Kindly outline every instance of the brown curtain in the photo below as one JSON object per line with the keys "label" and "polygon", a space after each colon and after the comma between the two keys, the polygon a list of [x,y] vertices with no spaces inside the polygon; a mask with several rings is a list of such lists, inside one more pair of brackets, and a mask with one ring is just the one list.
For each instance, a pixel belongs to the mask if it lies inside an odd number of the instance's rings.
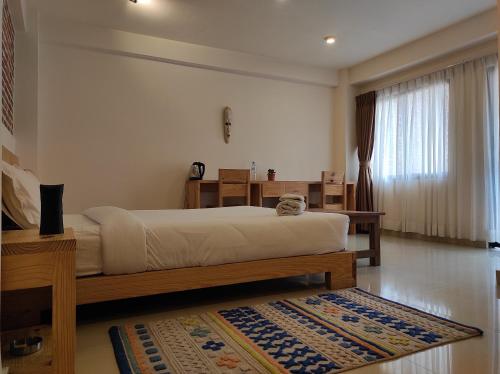
{"label": "brown curtain", "polygon": [[[362,211],[374,211],[373,196],[373,187],[371,169],[370,164],[373,152],[375,128],[376,92],[370,92],[356,97],[356,133],[358,149],[359,169],[356,197],[357,210]],[[362,230],[367,229],[362,226]]]}

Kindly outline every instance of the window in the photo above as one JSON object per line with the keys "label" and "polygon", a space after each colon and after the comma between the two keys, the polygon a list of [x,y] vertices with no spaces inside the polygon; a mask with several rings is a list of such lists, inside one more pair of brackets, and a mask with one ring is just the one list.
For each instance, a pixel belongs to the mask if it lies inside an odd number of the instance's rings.
{"label": "window", "polygon": [[491,55],[452,66],[443,71],[400,84],[377,92],[373,161],[374,203],[376,209],[387,212],[382,223],[383,228],[427,235],[466,239],[473,241],[500,241],[500,156],[498,70],[497,55]]}
{"label": "window", "polygon": [[448,123],[449,101],[449,83],[442,72],[377,92],[374,155],[374,171],[377,178],[404,178],[445,176],[448,171]]}

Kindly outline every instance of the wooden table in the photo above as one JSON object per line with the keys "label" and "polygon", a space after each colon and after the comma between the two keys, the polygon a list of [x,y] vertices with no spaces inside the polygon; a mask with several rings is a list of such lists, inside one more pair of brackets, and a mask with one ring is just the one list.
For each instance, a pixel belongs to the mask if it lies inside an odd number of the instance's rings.
{"label": "wooden table", "polygon": [[[256,206],[266,206],[264,199],[269,198],[278,198],[286,193],[292,193],[305,196],[309,206],[312,204],[321,204],[321,181],[251,181],[251,205]],[[186,182],[185,201],[184,208],[189,209],[197,209],[217,205],[218,201],[214,198],[218,192],[218,180],[190,180]],[[346,182],[347,196],[347,206],[349,210],[355,210],[355,196],[356,182]]]}
{"label": "wooden table", "polygon": [[[52,334],[50,338],[52,342],[52,354],[51,364],[48,368],[46,363],[34,363],[30,360],[26,360],[26,365],[16,359],[16,365],[12,364],[11,373],[40,373],[51,372],[57,374],[73,374],[75,369],[76,315],[76,286],[75,263],[76,242],[72,229],[66,229],[65,234],[48,237],[40,237],[37,230],[26,230],[3,232],[1,257],[2,261],[1,282],[1,291],[10,291],[50,286],[52,290]],[[3,364],[9,367],[9,360],[4,360]]]}
{"label": "wooden table", "polygon": [[[270,207],[274,208],[278,202],[278,198],[286,193],[291,193],[301,195],[305,197],[308,209],[321,206],[322,202],[321,195],[321,181],[278,181],[250,181],[251,201],[251,206]],[[197,209],[218,206],[218,180],[190,180],[186,182],[185,191],[185,199],[184,208],[189,209]],[[356,182],[346,182],[347,204],[347,210],[356,210]],[[349,233],[354,235],[355,231],[355,226],[351,225]]]}
{"label": "wooden table", "polygon": [[369,230],[369,249],[366,250],[356,251],[357,258],[370,258],[370,266],[380,266],[381,261],[380,250],[380,217],[386,214],[382,212],[348,211],[335,211],[324,209],[310,209],[310,211],[343,214],[349,216],[351,225],[354,224],[368,224]]}

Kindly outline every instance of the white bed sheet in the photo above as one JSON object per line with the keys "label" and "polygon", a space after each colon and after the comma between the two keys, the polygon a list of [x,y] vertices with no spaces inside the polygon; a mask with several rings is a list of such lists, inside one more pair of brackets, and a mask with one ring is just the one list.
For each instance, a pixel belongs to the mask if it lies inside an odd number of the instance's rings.
{"label": "white bed sheet", "polygon": [[[347,235],[349,219],[346,215],[307,212],[299,216],[277,216],[275,209],[252,207],[230,207],[192,210],[166,210],[130,211],[146,226],[147,270],[156,270],[198,266],[204,266],[264,259],[329,253],[344,250],[347,244]],[[74,228],[77,241],[77,276],[102,273],[102,260],[99,225],[83,215],[65,216],[65,226]]]}
{"label": "white bed sheet", "polygon": [[76,272],[77,276],[85,276],[98,274],[102,273],[103,266],[101,246],[100,225],[81,214],[70,214],[63,217],[65,227],[69,227],[73,228],[77,240],[76,263]]}

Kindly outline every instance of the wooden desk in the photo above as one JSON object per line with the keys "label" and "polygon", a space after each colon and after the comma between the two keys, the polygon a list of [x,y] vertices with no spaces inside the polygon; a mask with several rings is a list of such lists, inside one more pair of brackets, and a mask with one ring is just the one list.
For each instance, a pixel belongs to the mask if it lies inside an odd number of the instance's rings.
{"label": "wooden desk", "polygon": [[355,251],[357,258],[370,258],[370,266],[380,266],[381,261],[380,250],[380,217],[386,214],[383,212],[349,211],[332,211],[325,209],[311,209],[311,211],[344,214],[349,216],[351,225],[360,224],[368,224],[369,228],[369,249],[359,251]]}
{"label": "wooden desk", "polygon": [[66,234],[41,238],[36,230],[26,230],[3,232],[2,237],[1,260],[2,258],[1,287],[2,291],[10,291],[50,286],[52,290],[52,333],[50,339],[52,343],[52,353],[51,366],[46,361],[41,363],[34,363],[31,359],[27,359],[25,364],[22,359],[13,360],[10,364],[8,359],[4,360],[4,365],[11,366],[10,373],[40,373],[51,372],[57,374],[73,374],[75,369],[76,317],[76,286],[75,263],[76,242],[72,229],[66,229]]}
{"label": "wooden desk", "polygon": [[[304,196],[306,200],[308,209],[321,207],[321,181],[251,181],[251,205],[262,207],[275,207],[279,197],[285,193],[292,193]],[[184,208],[189,209],[195,209],[213,207],[218,207],[218,180],[195,180],[186,182]],[[355,193],[356,185],[354,182],[347,182],[347,209],[351,211],[356,211],[356,197]],[[355,234],[355,225],[352,224],[348,233]]]}
{"label": "wooden desk", "polygon": [[[252,206],[266,206],[264,199],[269,198],[278,198],[285,193],[292,193],[302,195],[308,200],[308,208],[318,207],[321,202],[320,196],[313,196],[316,194],[320,195],[321,191],[321,181],[251,181],[251,192],[252,196],[251,203]],[[185,199],[184,207],[187,209],[197,209],[217,206],[217,201],[209,195],[218,195],[218,181],[214,180],[191,180],[186,182]],[[348,210],[355,210],[355,190],[356,186],[354,182],[347,182],[347,200]]]}

